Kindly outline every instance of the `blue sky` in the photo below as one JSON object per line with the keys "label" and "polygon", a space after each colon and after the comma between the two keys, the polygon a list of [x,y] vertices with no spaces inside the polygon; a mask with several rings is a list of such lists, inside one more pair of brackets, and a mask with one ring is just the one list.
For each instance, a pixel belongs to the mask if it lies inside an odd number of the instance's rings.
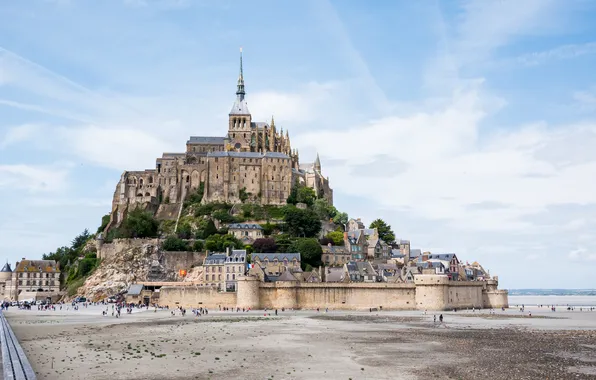
{"label": "blue sky", "polygon": [[334,189],[336,207],[368,223],[378,216],[390,222],[398,237],[412,240],[413,247],[434,252],[456,252],[461,260],[481,262],[507,288],[549,287],[558,288],[595,287],[591,276],[596,263],[596,52],[596,3],[587,0],[385,1],[341,1],[115,0],[31,0],[0,3],[0,255],[13,263],[22,257],[34,258],[65,244],[86,227],[94,231],[109,209],[116,183],[123,171],[152,168],[163,151],[182,152],[189,135],[224,135],[237,80],[239,46],[243,46],[247,99],[254,118],[267,121],[274,114],[277,125],[289,129],[293,147],[300,149],[301,162],[313,160],[317,150]]}

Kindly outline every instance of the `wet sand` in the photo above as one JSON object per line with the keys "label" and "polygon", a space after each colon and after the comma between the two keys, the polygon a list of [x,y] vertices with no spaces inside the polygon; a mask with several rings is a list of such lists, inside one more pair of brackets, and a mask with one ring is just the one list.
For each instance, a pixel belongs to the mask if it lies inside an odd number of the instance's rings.
{"label": "wet sand", "polygon": [[287,311],[277,316],[264,316],[262,311],[239,313],[211,311],[209,316],[195,317],[190,312],[185,316],[171,316],[169,311],[124,313],[121,318],[101,316],[101,306],[76,311],[8,310],[6,316],[40,379],[255,379],[494,379],[596,378],[596,312],[563,311],[551,312],[545,309],[532,308],[532,318],[511,309],[491,316],[487,311],[444,313],[445,324],[433,323],[433,313],[411,312],[345,312]]}

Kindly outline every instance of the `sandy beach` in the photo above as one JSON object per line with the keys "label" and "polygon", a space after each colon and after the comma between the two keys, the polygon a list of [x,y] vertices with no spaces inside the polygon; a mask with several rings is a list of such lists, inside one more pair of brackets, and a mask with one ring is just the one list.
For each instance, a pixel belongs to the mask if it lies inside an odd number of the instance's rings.
{"label": "sandy beach", "polygon": [[169,311],[146,311],[123,314],[121,318],[101,315],[102,306],[91,306],[75,311],[8,310],[5,314],[40,379],[303,379],[534,379],[558,378],[596,379],[596,312],[562,311],[552,312],[548,309],[528,308],[524,314],[512,309],[492,315],[487,311],[444,312],[444,324],[433,323],[433,314],[416,311],[390,312],[289,311],[265,317],[263,310],[244,313],[210,311],[208,316],[196,317],[189,312],[184,316],[171,316]]}

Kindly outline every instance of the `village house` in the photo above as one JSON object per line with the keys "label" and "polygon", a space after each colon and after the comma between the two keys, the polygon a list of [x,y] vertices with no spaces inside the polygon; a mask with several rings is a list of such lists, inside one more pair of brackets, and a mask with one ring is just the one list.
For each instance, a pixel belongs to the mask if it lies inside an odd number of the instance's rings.
{"label": "village house", "polygon": [[356,262],[352,261],[344,265],[345,271],[346,271],[351,282],[377,282],[379,281],[377,273],[372,266],[370,262],[366,261],[362,261]]}
{"label": "village house", "polygon": [[225,287],[226,291],[236,291],[237,279],[238,275],[244,275],[247,266],[246,257],[247,253],[246,250],[229,250],[229,252],[226,256],[224,265],[225,271]]}
{"label": "village house", "polygon": [[321,247],[323,252],[322,255],[322,261],[325,266],[342,266],[347,262],[351,261],[351,254],[345,246],[334,246],[330,243],[327,245],[322,245]]}
{"label": "village house", "polygon": [[220,288],[220,290],[225,289],[225,283],[224,270],[226,259],[226,254],[222,253],[210,253],[204,258],[203,269],[203,282],[208,285]]}
{"label": "village house", "polygon": [[263,238],[263,228],[259,224],[251,223],[250,224],[244,223],[233,223],[228,225],[228,233],[232,235],[246,244],[252,244],[256,239]]}
{"label": "village house", "polygon": [[363,261],[367,259],[368,255],[368,242],[366,237],[362,229],[349,231],[344,233],[344,240],[345,246],[348,251],[351,255],[351,261]]}
{"label": "village house", "polygon": [[[266,273],[270,269],[277,269],[280,265],[284,268],[294,270],[301,269],[301,262],[300,253],[253,253],[251,256],[251,262],[254,266],[258,265],[261,267],[266,269]],[[282,272],[285,270],[277,270],[277,272]]]}

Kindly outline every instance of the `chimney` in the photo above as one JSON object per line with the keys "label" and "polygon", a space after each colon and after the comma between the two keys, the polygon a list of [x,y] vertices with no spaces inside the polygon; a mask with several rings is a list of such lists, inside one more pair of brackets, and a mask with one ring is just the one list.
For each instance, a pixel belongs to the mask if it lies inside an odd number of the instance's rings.
{"label": "chimney", "polygon": [[229,257],[231,256],[231,247],[227,247],[226,250],[226,256]]}
{"label": "chimney", "polygon": [[348,232],[344,232],[344,243],[347,244],[348,236]]}

